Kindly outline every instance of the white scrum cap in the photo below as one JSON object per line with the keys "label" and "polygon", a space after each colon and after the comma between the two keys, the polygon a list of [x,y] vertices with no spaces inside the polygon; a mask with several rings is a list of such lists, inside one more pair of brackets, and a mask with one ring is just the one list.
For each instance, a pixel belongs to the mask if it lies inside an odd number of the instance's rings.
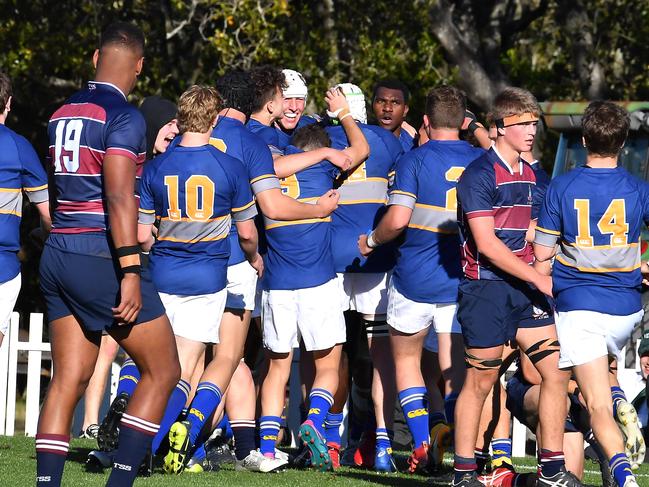
{"label": "white scrum cap", "polygon": [[341,83],[335,86],[343,91],[347,100],[352,117],[356,120],[362,123],[367,123],[367,117],[365,97],[362,91],[358,86],[351,83]]}
{"label": "white scrum cap", "polygon": [[294,70],[288,69],[283,69],[282,71],[285,77],[287,87],[283,91],[283,96],[286,98],[302,98],[306,99],[308,94],[308,90],[305,79],[302,74]]}

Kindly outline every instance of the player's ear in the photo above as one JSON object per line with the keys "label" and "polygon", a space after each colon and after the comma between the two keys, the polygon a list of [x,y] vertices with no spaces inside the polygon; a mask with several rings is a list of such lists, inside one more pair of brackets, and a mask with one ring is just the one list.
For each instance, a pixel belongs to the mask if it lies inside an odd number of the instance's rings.
{"label": "player's ear", "polygon": [[427,129],[428,128],[430,124],[428,116],[425,113],[423,116],[423,124],[425,129]]}
{"label": "player's ear", "polygon": [[142,71],[144,58],[142,57],[138,59],[136,66],[136,76],[139,76],[141,72]]}
{"label": "player's ear", "polygon": [[409,112],[409,105],[407,104],[405,104],[404,109],[404,117],[407,116],[408,112]]}
{"label": "player's ear", "polygon": [[5,108],[6,112],[9,112],[11,109],[12,96],[9,96],[9,97],[6,104]]}
{"label": "player's ear", "polygon": [[93,60],[93,65],[96,70],[99,58],[100,51],[97,48],[94,52],[92,60]]}
{"label": "player's ear", "polygon": [[582,135],[582,139],[581,137],[583,147],[586,147],[586,144],[585,139]]}

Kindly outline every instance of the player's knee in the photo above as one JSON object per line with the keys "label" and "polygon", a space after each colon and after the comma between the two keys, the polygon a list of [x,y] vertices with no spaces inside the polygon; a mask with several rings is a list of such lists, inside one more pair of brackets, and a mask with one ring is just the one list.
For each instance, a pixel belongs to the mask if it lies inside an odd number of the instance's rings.
{"label": "player's knee", "polygon": [[605,398],[594,398],[587,406],[591,419],[597,420],[598,419],[609,418],[613,419],[613,410],[612,403]]}

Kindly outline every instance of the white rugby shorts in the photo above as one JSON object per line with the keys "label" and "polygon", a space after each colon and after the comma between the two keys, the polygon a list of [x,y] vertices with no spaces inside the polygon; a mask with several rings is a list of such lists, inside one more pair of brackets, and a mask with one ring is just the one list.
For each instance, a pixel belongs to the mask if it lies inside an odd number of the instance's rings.
{"label": "white rugby shorts", "polygon": [[334,278],[324,284],[310,288],[291,290],[264,290],[262,296],[262,309],[263,339],[265,348],[276,353],[287,353],[298,346],[301,337],[308,351],[325,350],[346,341],[346,329],[343,314],[340,305],[340,293],[337,280]]}
{"label": "white rugby shorts", "polygon": [[338,273],[337,278],[341,295],[342,307],[342,311],[353,310],[363,315],[370,316],[380,316],[386,314],[388,301],[387,294],[387,286],[392,272],[385,273]]}
{"label": "white rugby shorts", "polygon": [[457,303],[442,303],[436,304],[416,302],[402,295],[391,282],[388,287],[388,299],[387,320],[389,325],[397,331],[408,334],[413,334],[430,327],[437,333],[461,333],[461,327],[457,319]]}
{"label": "white rugby shorts", "polygon": [[227,267],[227,298],[225,307],[238,310],[249,310],[251,311],[255,309],[255,296],[257,288],[257,271],[246,261]]}
{"label": "white rugby shorts", "polygon": [[19,272],[17,276],[5,282],[0,284],[0,332],[2,335],[6,335],[9,328],[11,315],[14,309],[21,287],[21,275]]}
{"label": "white rugby shorts", "polygon": [[227,296],[227,290],[223,289],[215,293],[190,296],[182,296],[158,292],[165,309],[175,335],[191,340],[204,343],[219,343],[219,333],[221,321],[225,307]]}
{"label": "white rugby shorts", "polygon": [[644,311],[642,310],[630,315],[621,316],[583,310],[576,310],[563,312],[555,311],[555,322],[561,350],[560,351],[559,368],[566,368],[587,363],[604,356],[611,355],[620,360],[622,348],[626,345],[635,327],[642,319]]}

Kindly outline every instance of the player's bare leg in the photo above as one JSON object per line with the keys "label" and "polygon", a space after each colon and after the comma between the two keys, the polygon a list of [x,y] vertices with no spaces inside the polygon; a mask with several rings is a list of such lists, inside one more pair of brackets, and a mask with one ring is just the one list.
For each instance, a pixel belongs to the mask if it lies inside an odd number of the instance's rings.
{"label": "player's bare leg", "polygon": [[429,411],[442,414],[444,410],[444,400],[439,385],[442,374],[439,362],[439,357],[437,352],[433,352],[424,348],[422,352],[422,357],[421,370],[428,393],[429,401]]}
{"label": "player's bare leg", "polygon": [[539,420],[542,426],[542,443],[544,449],[557,452],[562,451],[564,424],[567,412],[564,400],[557,404],[556,397],[563,397],[567,394],[570,372],[559,370],[558,365],[559,355],[557,346],[554,352],[546,354],[541,350],[541,355],[535,356],[538,352],[528,353],[529,348],[543,341],[557,341],[556,329],[554,325],[544,327],[519,329],[516,339],[522,349],[528,356],[542,377],[539,405]]}
{"label": "player's bare leg", "polygon": [[104,395],[108,374],[110,373],[111,365],[117,354],[119,347],[115,341],[108,335],[102,335],[99,351],[94,371],[86,389],[84,399],[85,403],[83,424],[82,429],[82,437],[91,437],[96,438],[99,428],[99,412]]}
{"label": "player's bare leg", "polygon": [[391,348],[389,335],[383,336],[368,336],[368,344],[373,366],[372,395],[376,421],[376,439],[377,443],[376,456],[374,464],[375,470],[390,472],[397,471],[392,458],[391,438],[394,422],[394,407],[396,395],[396,388],[395,367]]}
{"label": "player's bare leg", "polygon": [[414,450],[408,461],[411,473],[423,468],[428,464],[428,453],[430,440],[429,435],[427,392],[421,370],[421,360],[423,345],[429,331],[428,327],[413,334],[403,333],[390,327],[390,340],[394,361],[396,384],[399,395],[399,400],[407,423],[413,438]]}

